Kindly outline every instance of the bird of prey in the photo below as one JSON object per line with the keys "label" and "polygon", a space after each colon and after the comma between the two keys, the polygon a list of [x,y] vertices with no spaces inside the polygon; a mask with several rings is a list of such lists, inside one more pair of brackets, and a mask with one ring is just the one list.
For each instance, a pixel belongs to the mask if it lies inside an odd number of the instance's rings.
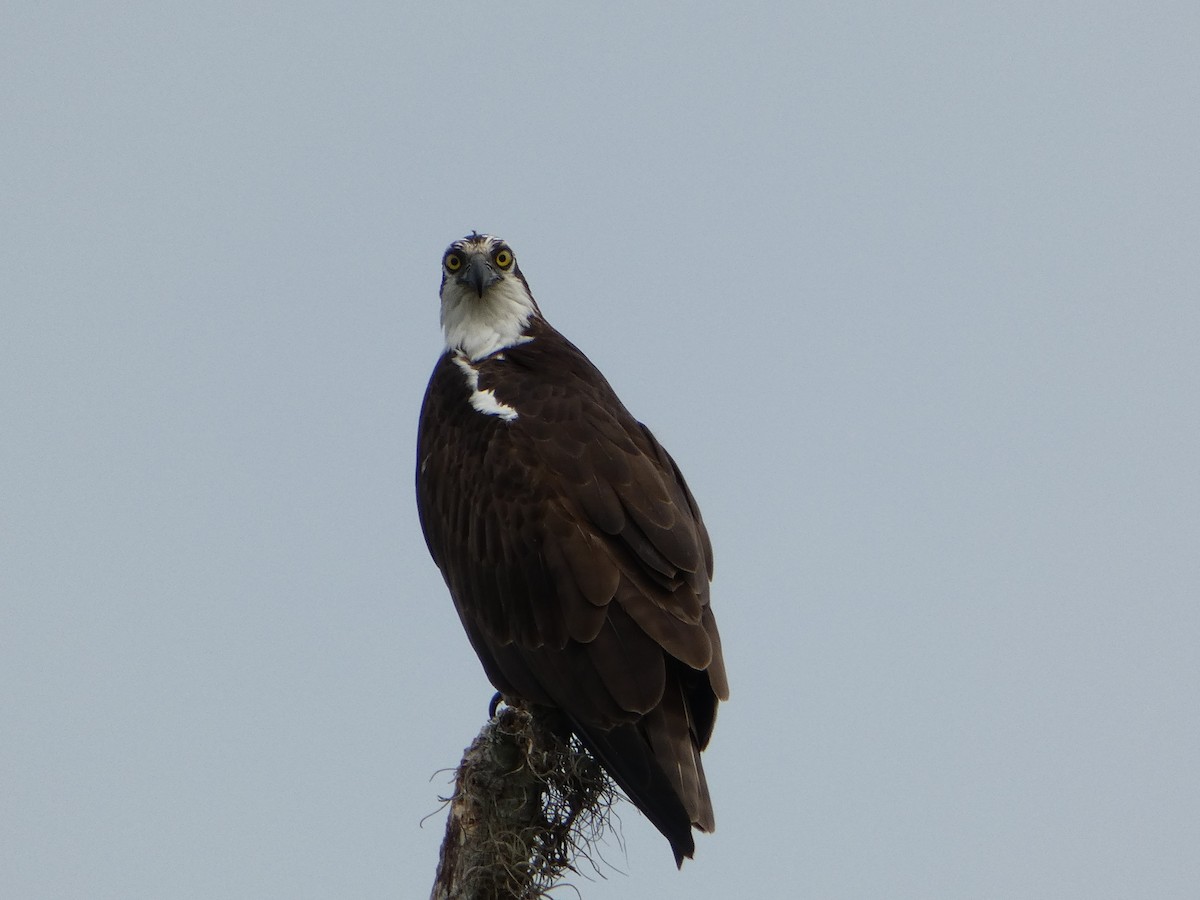
{"label": "bird of prey", "polygon": [[617,784],[671,843],[677,864],[694,853],[693,827],[712,832],[715,819],[700,756],[713,731],[718,702],[729,695],[720,642],[709,599],[713,554],[700,511],[677,465],[648,429],[630,414],[597,368],[544,318],[508,244],[492,235],[474,233],[452,243],[442,256],[440,297],[445,349],[432,374],[420,413],[416,481],[419,516],[430,553],[444,578],[467,635],[492,684],[505,696],[556,709]]}

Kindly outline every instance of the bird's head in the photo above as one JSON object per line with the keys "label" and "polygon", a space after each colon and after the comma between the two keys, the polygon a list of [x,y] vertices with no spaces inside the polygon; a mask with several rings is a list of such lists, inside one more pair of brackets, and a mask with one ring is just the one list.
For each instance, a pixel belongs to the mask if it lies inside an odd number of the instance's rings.
{"label": "bird's head", "polygon": [[541,315],[511,249],[506,242],[493,235],[473,233],[454,242],[446,250],[442,258],[441,319],[447,347],[476,360],[531,339],[525,334],[530,318]]}

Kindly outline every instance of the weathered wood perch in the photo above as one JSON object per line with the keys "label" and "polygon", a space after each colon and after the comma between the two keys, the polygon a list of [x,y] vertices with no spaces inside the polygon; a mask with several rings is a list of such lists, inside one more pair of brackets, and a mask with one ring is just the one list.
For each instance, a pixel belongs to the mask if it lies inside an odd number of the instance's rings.
{"label": "weathered wood perch", "polygon": [[576,859],[590,860],[587,847],[607,828],[607,814],[616,794],[607,774],[561,726],[553,710],[517,705],[502,707],[470,745],[458,767],[431,900],[530,900],[543,896],[569,871],[576,871]]}

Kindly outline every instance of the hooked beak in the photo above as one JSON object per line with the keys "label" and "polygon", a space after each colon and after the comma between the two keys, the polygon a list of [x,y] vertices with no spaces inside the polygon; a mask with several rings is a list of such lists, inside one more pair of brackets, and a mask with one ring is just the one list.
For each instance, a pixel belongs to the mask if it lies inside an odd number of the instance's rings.
{"label": "hooked beak", "polygon": [[476,291],[477,295],[481,298],[485,290],[500,279],[500,275],[492,267],[485,255],[480,254],[472,256],[465,270],[457,277],[458,283],[471,287]]}

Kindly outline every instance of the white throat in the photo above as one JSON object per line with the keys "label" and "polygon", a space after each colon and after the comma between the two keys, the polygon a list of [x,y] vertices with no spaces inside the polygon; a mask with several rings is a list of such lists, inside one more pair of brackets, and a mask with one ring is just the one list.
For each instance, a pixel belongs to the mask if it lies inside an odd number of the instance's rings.
{"label": "white throat", "polygon": [[502,350],[532,340],[525,332],[530,319],[536,311],[536,305],[520,281],[511,277],[505,277],[487,289],[482,299],[473,291],[449,277],[444,284],[441,296],[441,320],[446,346],[450,350],[460,352],[474,362]]}

